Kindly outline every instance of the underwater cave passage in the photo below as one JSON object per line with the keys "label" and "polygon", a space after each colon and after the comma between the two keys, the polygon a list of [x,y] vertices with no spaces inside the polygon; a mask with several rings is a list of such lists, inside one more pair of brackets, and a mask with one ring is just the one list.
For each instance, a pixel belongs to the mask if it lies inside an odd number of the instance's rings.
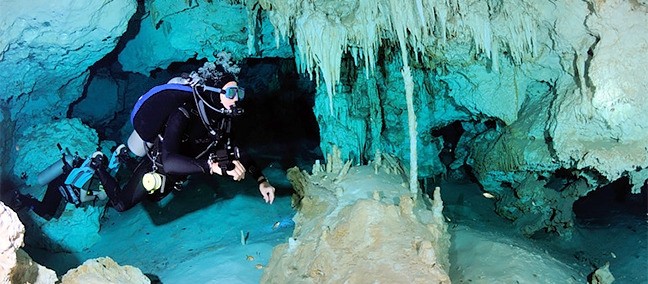
{"label": "underwater cave passage", "polygon": [[444,142],[443,143],[443,148],[439,156],[441,160],[446,166],[450,164],[454,158],[454,152],[459,141],[462,135],[465,131],[462,126],[462,121],[455,121],[443,127],[432,129],[431,134],[434,137],[442,137]]}
{"label": "underwater cave passage", "polygon": [[[298,73],[294,59],[274,58],[242,59],[239,63],[241,70],[238,77],[240,85],[245,88],[245,99],[236,104],[244,109],[244,113],[236,122],[238,146],[250,154],[267,175],[271,176],[278,195],[291,194],[292,187],[285,177],[286,170],[295,166],[303,170],[310,171],[316,159],[322,160],[322,155],[319,145],[320,141],[319,128],[313,111],[316,84],[306,76]],[[95,67],[83,97],[70,107],[70,116],[79,118],[97,131],[101,140],[112,140],[118,144],[125,143],[132,130],[130,114],[139,97],[155,86],[164,84],[172,78],[198,70],[206,61],[192,58],[186,61],[172,63],[165,69],[156,69],[147,76],[123,71],[118,63],[99,65]],[[113,109],[106,110],[107,106]]]}
{"label": "underwater cave passage", "polygon": [[648,212],[648,202],[647,185],[641,186],[641,192],[635,195],[631,191],[632,187],[628,177],[622,177],[609,184],[589,193],[575,202],[573,206],[573,210],[576,216],[577,220],[605,219],[617,216],[634,216],[644,218]]}

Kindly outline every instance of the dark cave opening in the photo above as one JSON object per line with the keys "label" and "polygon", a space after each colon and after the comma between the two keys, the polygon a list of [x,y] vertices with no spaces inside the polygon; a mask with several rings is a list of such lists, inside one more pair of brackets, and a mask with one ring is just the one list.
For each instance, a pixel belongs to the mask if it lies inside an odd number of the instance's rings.
{"label": "dark cave opening", "polygon": [[584,220],[599,219],[606,219],[621,215],[629,215],[644,218],[648,212],[648,185],[644,184],[641,188],[641,192],[635,195],[631,192],[632,186],[628,177],[622,177],[609,184],[601,187],[593,191],[582,197],[573,204],[573,211],[578,219]]}
{"label": "dark cave opening", "polygon": [[[237,135],[239,147],[245,147],[263,169],[272,164],[272,171],[280,166],[282,171],[298,165],[302,170],[310,170],[315,160],[321,159],[319,128],[313,112],[315,92],[315,84],[306,76],[299,74],[294,59],[276,58],[249,58],[238,61],[241,70],[238,83],[246,89],[246,98],[239,103],[246,113],[235,123],[239,130]],[[171,79],[196,70],[207,61],[192,58],[184,62],[174,62],[165,69],[156,69],[147,76],[122,71],[118,62],[99,68],[89,80],[107,88],[85,88],[89,92],[103,93],[94,95],[108,100],[112,99],[119,101],[118,105],[121,109],[112,110],[108,118],[99,119],[83,115],[104,111],[105,106],[81,102],[71,107],[72,117],[77,117],[97,131],[101,140],[111,140],[119,144],[124,143],[132,130],[130,123],[130,113],[138,98],[154,86],[165,84]]]}
{"label": "dark cave opening", "polygon": [[578,176],[574,172],[574,170],[562,167],[547,176],[541,175],[538,176],[538,180],[546,180],[545,187],[552,189],[556,191],[560,191],[564,190],[567,185],[572,182],[577,180]]}
{"label": "dark cave opening", "polygon": [[319,146],[320,140],[319,127],[313,111],[315,100],[316,84],[305,75],[298,73],[293,59],[269,58],[257,59],[251,58],[243,61],[244,66],[241,71],[240,78],[241,85],[246,86],[250,91],[250,98],[243,101],[241,105],[246,111],[240,122],[241,127],[246,130],[241,140],[242,145],[261,150],[266,150],[281,158],[280,163],[286,169],[298,165],[301,169],[310,171],[315,160],[323,158]]}
{"label": "dark cave opening", "polygon": [[442,155],[449,156],[454,160],[454,152],[456,149],[457,144],[465,131],[463,127],[461,121],[455,121],[443,127],[432,129],[430,134],[434,137],[442,137],[443,141],[443,149],[439,156],[444,163],[447,158],[442,157]]}

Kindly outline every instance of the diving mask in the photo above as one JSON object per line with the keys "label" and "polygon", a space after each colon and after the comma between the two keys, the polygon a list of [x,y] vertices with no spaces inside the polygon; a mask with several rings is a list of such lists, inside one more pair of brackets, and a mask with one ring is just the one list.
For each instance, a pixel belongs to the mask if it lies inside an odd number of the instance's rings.
{"label": "diving mask", "polygon": [[215,93],[224,94],[227,99],[233,99],[237,96],[239,101],[243,100],[245,94],[244,89],[244,88],[236,86],[231,86],[224,89],[216,88],[208,86],[204,86],[204,90],[210,91]]}

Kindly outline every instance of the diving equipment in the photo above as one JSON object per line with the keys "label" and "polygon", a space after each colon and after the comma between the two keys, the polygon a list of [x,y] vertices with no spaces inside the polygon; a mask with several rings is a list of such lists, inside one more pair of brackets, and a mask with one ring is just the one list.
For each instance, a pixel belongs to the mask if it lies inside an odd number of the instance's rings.
{"label": "diving equipment", "polygon": [[166,178],[165,176],[155,172],[156,171],[152,171],[152,172],[147,173],[143,176],[142,180],[142,184],[149,194],[153,194],[158,189],[162,188],[161,192],[163,193],[164,189],[164,186],[166,182]]}

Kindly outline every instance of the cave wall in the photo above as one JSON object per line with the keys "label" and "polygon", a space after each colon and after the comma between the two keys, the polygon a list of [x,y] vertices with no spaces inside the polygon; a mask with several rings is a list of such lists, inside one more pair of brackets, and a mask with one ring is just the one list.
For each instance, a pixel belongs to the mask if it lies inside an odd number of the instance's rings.
{"label": "cave wall", "polygon": [[145,5],[145,15],[142,19],[138,33],[125,47],[119,54],[119,60],[124,71],[136,72],[147,75],[153,70],[160,68],[164,69],[174,62],[183,62],[190,58],[206,59],[210,61],[214,60],[217,53],[224,50],[232,54],[233,58],[240,59],[246,57],[292,57],[292,49],[285,42],[281,44],[276,43],[272,34],[273,29],[266,16],[257,8],[229,3],[233,1],[186,1],[180,2],[172,0],[146,0]]}
{"label": "cave wall", "polygon": [[[495,127],[470,126],[469,137],[462,139],[460,162],[470,166],[474,175],[486,191],[495,194],[500,214],[517,222],[524,233],[531,234],[539,230],[555,231],[567,235],[572,223],[571,204],[588,192],[624,176],[630,176],[635,193],[645,183],[648,154],[645,139],[647,123],[644,102],[638,99],[645,92],[646,82],[639,74],[645,74],[647,36],[640,29],[648,24],[646,1],[556,1],[549,4],[529,1],[505,2],[501,1],[430,3],[415,6],[408,2],[395,7],[394,1],[376,1],[370,7],[360,1],[349,0],[330,5],[325,2],[290,1],[290,5],[301,5],[303,9],[287,9],[288,1],[258,1],[266,8],[274,12],[273,23],[282,34],[294,35],[298,64],[323,84],[318,90],[315,112],[321,129],[321,148],[325,154],[338,144],[344,157],[362,162],[376,151],[394,153],[403,160],[408,161],[407,119],[405,115],[403,78],[400,71],[404,61],[398,59],[399,48],[407,46],[414,75],[419,171],[423,177],[441,172],[437,155],[442,141],[429,135],[429,130],[447,125],[449,119],[479,124],[486,121],[495,121]],[[326,29],[318,30],[310,25],[299,25],[311,20],[326,25]],[[328,46],[321,46],[309,33],[329,39]],[[399,35],[398,26],[405,23],[407,36]],[[422,21],[414,24],[411,19],[420,17]],[[441,112],[445,118],[429,114]],[[294,21],[281,22],[280,16]]]}
{"label": "cave wall", "polygon": [[[0,32],[0,75],[5,79],[0,82],[0,107],[3,113],[2,140],[0,150],[3,154],[2,165],[3,193],[11,184],[6,180],[15,179],[19,176],[11,175],[13,166],[20,148],[16,143],[29,128],[59,119],[65,119],[70,105],[82,96],[89,73],[88,68],[114,49],[119,39],[126,29],[128,21],[135,11],[137,4],[133,1],[88,2],[82,1],[32,1],[28,3],[10,0],[0,3],[0,22],[3,28]],[[55,155],[47,161],[41,161],[42,170],[59,156]],[[48,145],[55,149],[56,141]]]}
{"label": "cave wall", "polygon": [[[648,59],[648,35],[643,31],[648,22],[648,4],[644,1],[593,1],[592,6],[592,13],[585,18],[585,27],[595,40],[588,50],[589,57],[585,59],[576,58],[577,67],[584,60],[584,70],[574,70],[573,77],[577,88],[559,92],[551,110],[552,114],[549,129],[553,138],[553,147],[560,162],[580,169],[593,168],[609,181],[615,180],[624,175],[643,175],[645,181],[646,174],[644,169],[648,166],[648,150],[646,141],[648,124],[647,102],[643,98],[648,88],[648,82],[642,77],[648,70],[646,66]],[[637,192],[644,182],[635,182],[633,191]]]}
{"label": "cave wall", "polygon": [[10,110],[11,120],[18,122],[18,128],[50,120],[54,117],[65,117],[69,105],[81,96],[88,73],[86,69],[114,49],[118,40],[126,29],[128,20],[134,13],[137,4],[132,1],[113,1],[106,3],[89,3],[78,1],[55,2],[49,1],[33,1],[27,4],[20,1],[2,1],[2,24],[3,28],[0,32],[0,75],[5,79],[0,84],[4,92],[0,96],[0,100]]}

